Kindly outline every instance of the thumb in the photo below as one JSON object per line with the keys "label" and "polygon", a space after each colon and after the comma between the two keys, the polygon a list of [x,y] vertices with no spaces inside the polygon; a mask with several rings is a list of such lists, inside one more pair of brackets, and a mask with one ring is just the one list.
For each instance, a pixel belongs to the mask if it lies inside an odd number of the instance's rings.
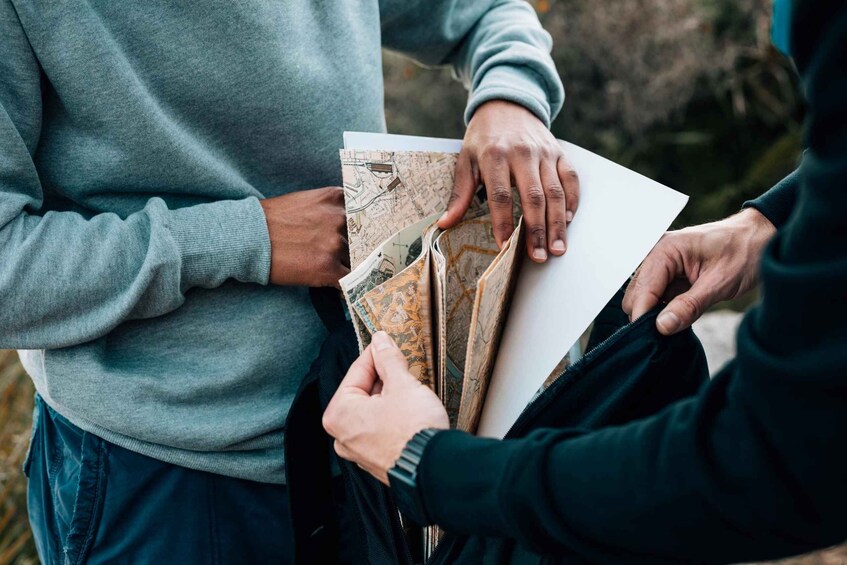
{"label": "thumb", "polygon": [[368,395],[373,388],[377,379],[376,371],[372,354],[372,348],[370,345],[352,364],[347,373],[339,385],[338,390],[350,393]]}
{"label": "thumb", "polygon": [[666,234],[648,255],[637,270],[628,285],[622,303],[622,307],[625,313],[629,315],[631,322],[636,320],[659,303],[674,278],[683,271],[683,266],[675,259],[678,255],[669,243],[670,238]]}
{"label": "thumb", "polygon": [[417,382],[408,370],[408,364],[401,351],[390,336],[383,331],[373,334],[371,346],[373,358],[377,373],[384,384],[384,390],[404,384],[408,381]]}
{"label": "thumb", "polygon": [[664,335],[671,335],[679,332],[689,327],[711,306],[717,301],[713,289],[718,285],[713,285],[701,278],[687,291],[673,298],[657,317],[656,326],[660,333]]}

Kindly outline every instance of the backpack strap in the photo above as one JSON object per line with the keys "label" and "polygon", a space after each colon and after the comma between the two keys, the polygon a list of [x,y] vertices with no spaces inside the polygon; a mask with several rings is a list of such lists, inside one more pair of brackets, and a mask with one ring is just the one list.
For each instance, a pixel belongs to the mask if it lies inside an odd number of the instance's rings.
{"label": "backpack strap", "polygon": [[311,300],[314,308],[318,315],[330,334],[349,323],[345,314],[343,299],[339,291],[333,288],[310,288],[309,291]]}
{"label": "backpack strap", "polygon": [[[413,561],[405,533],[389,489],[354,464],[336,457],[331,448],[331,440],[324,432],[319,420],[351,364],[359,355],[358,343],[352,325],[345,315],[343,301],[335,289],[311,289],[312,304],[330,332],[311,373],[317,386],[316,398],[309,401],[313,407],[316,400],[318,408],[306,408],[313,419],[313,426],[317,427],[327,442],[325,453],[330,460],[326,464],[322,459],[319,465],[337,465],[341,472],[342,485],[340,496],[343,500],[341,511],[342,530],[338,531],[343,557],[351,563],[390,563],[398,565],[411,565]],[[316,473],[317,457],[310,463],[311,473]],[[309,492],[304,497],[302,505],[308,504]],[[313,519],[306,529],[319,520]],[[326,563],[312,558],[311,562]]]}
{"label": "backpack strap", "polygon": [[337,504],[334,498],[331,456],[332,443],[322,427],[321,418],[328,399],[325,385],[327,373],[336,372],[343,376],[356,354],[356,342],[350,324],[346,322],[340,295],[334,288],[310,288],[310,296],[314,307],[328,331],[328,335],[309,371],[301,383],[286,419],[284,441],[286,464],[285,469],[289,500],[289,508],[294,538],[295,562],[300,563],[334,563],[338,561],[338,541]]}

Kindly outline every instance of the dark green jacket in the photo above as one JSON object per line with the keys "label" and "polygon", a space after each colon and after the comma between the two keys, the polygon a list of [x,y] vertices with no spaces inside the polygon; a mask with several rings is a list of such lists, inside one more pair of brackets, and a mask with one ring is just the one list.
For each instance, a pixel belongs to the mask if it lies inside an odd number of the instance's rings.
{"label": "dark green jacket", "polygon": [[808,102],[804,157],[793,212],[765,251],[761,268],[763,301],[746,315],[738,333],[738,357],[696,396],[676,404],[651,418],[578,436],[540,432],[521,440],[495,441],[452,431],[437,434],[425,451],[419,472],[424,501],[432,518],[450,532],[510,537],[536,552],[577,554],[588,560],[621,563],[643,560],[714,562],[752,561],[802,552],[847,540],[847,455],[847,126],[847,5],[842,1],[795,0],[792,33],[794,55]]}

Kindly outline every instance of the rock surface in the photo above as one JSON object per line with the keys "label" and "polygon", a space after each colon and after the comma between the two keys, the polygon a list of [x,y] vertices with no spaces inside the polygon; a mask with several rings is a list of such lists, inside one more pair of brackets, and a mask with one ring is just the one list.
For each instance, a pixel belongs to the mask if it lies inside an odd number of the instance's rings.
{"label": "rock surface", "polygon": [[736,352],[735,341],[736,333],[743,314],[729,310],[719,310],[705,314],[693,324],[694,331],[703,344],[711,376],[716,374],[728,361],[734,357]]}

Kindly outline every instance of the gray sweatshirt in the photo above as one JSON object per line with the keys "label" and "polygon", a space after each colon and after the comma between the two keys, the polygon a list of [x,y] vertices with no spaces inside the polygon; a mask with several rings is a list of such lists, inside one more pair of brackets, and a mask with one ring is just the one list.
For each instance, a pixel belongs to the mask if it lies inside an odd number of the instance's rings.
{"label": "gray sweatshirt", "polygon": [[288,407],[325,334],[311,306],[306,288],[269,286],[270,243],[259,199],[340,183],[339,147],[343,130],[384,131],[381,46],[398,51],[429,65],[449,64],[471,92],[465,119],[484,101],[503,98],[523,104],[548,124],[561,106],[564,92],[549,55],[551,43],[531,8],[521,0],[356,0],[218,1],[149,0],[144,2],[0,0],[0,347],[17,348],[43,400],[78,426],[120,446],[178,465],[263,482],[284,483],[283,434]]}

